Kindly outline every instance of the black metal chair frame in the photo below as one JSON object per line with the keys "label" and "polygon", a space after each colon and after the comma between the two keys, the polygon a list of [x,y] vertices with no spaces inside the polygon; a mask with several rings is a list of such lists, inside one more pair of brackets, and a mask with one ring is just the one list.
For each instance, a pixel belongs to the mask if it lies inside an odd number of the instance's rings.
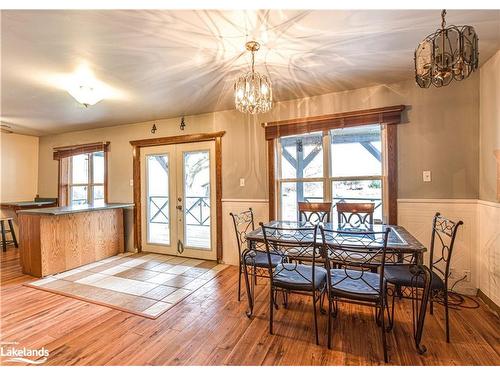
{"label": "black metal chair frame", "polygon": [[[245,265],[243,260],[248,251],[246,247],[246,234],[250,231],[255,230],[254,217],[252,208],[250,208],[246,211],[244,211],[237,214],[229,213],[232,218],[235,232],[239,258],[238,292],[237,297],[238,301],[242,300],[241,299],[241,280],[244,270]],[[257,276],[256,271],[256,267],[253,267],[253,272],[249,274],[253,275],[254,283]]]}
{"label": "black metal chair frame", "polygon": [[[384,309],[389,314],[386,299],[384,273],[389,228],[382,232],[366,231],[356,231],[328,230],[320,226],[322,243],[320,244],[321,254],[324,259],[327,273],[328,321],[328,348],[331,348],[332,328],[332,318],[337,316],[339,311],[338,302],[345,302],[375,307],[375,321],[381,327],[381,331],[384,355],[384,361],[388,362]],[[342,289],[339,284],[346,282],[356,284],[358,291]],[[371,271],[376,265],[379,269],[377,286],[372,284],[368,281],[377,277]],[[342,268],[335,268],[331,266],[332,263],[336,265],[340,264]],[[340,280],[332,280],[332,271],[335,275],[334,279]]]}
{"label": "black metal chair frame", "polygon": [[[443,304],[445,311],[445,326],[446,342],[450,343],[449,316],[448,284],[450,273],[451,257],[452,255],[458,229],[464,223],[461,221],[455,222],[444,217],[437,211],[433,219],[433,223],[430,247],[429,269],[430,277],[428,292],[429,296],[423,296],[423,298],[428,298],[430,302],[430,314],[433,315],[433,304],[436,302]],[[388,295],[392,297],[392,304],[389,329],[392,329],[394,322],[394,307],[395,297],[413,299],[418,296],[413,292],[412,287],[409,292],[407,287],[395,284],[393,289],[388,290]],[[440,277],[444,285],[444,289],[432,289],[432,279],[433,275]],[[436,246],[436,238],[438,239],[441,249],[439,256],[435,260]],[[418,347],[419,352],[425,352],[425,347]]]}
{"label": "black metal chair frame", "polygon": [[[324,272],[321,261],[319,266],[316,261],[320,259],[319,249],[316,242],[317,226],[294,228],[289,227],[285,228],[265,226],[262,222],[258,224],[261,226],[269,263],[268,271],[270,276],[269,313],[269,332],[273,335],[273,318],[274,308],[278,309],[277,298],[278,292],[282,292],[284,299],[284,306],[288,308],[288,296],[290,293],[312,296],[315,336],[316,344],[319,345],[317,314],[316,304],[322,299],[322,296],[325,292],[326,283],[324,282],[320,285],[316,285],[316,280],[317,272]],[[287,286],[277,284],[276,278],[282,272],[289,272],[298,275],[309,284],[310,282],[310,288],[298,288],[291,283]],[[280,267],[272,268],[271,254],[280,254],[282,261]],[[304,265],[298,260],[301,256],[301,252],[307,253],[309,258],[309,265]],[[308,267],[311,271],[310,277],[304,274],[303,267]],[[289,257],[286,249],[293,249],[293,257]]]}
{"label": "black metal chair frame", "polygon": [[[251,260],[255,257],[257,249],[249,249],[247,245],[246,236],[249,232],[255,230],[254,217],[252,208],[237,214],[229,213],[233,220],[233,221],[238,249],[239,259],[238,291],[237,300],[241,301],[241,279],[243,275],[247,284],[247,292],[252,294],[252,298],[254,295],[258,277],[269,278],[267,267],[258,266]],[[252,277],[252,282],[248,282],[248,276]],[[260,252],[265,253],[264,249]]]}

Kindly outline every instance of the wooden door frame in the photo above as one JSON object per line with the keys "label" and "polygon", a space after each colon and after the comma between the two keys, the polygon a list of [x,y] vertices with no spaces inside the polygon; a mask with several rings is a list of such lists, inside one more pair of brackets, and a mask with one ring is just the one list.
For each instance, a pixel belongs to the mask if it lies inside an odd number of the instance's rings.
{"label": "wooden door frame", "polygon": [[192,134],[166,137],[145,139],[130,141],[130,143],[133,147],[133,182],[134,216],[134,247],[138,252],[142,252],[142,235],[141,228],[142,224],[141,209],[141,148],[148,147],[189,143],[211,141],[215,141],[215,154],[216,196],[216,254],[218,262],[222,261],[223,252],[222,241],[222,148],[221,138],[226,132],[221,130],[220,132]]}

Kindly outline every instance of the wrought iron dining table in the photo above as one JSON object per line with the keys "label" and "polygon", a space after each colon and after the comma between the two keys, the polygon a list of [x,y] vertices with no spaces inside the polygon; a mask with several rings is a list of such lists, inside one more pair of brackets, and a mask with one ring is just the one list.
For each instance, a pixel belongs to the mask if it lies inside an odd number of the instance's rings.
{"label": "wrought iron dining table", "polygon": [[[356,232],[365,231],[382,232],[390,228],[387,245],[386,255],[386,259],[391,259],[386,263],[400,263],[404,262],[419,265],[423,264],[423,255],[427,248],[413,236],[402,226],[383,224],[377,224],[354,226],[349,224],[327,223],[323,223],[325,229],[336,230],[344,232],[352,232],[354,236]],[[424,290],[421,294],[420,307],[417,311],[413,310],[414,332],[415,343],[419,349],[423,328],[427,305],[429,290]],[[248,253],[255,251],[266,251],[264,239],[261,227],[246,235]],[[265,224],[266,227],[287,228],[291,228],[314,227],[314,225],[308,222],[280,221],[275,220]],[[248,302],[248,307],[247,316],[250,318],[253,314],[254,300],[253,285],[250,283],[246,266],[244,271]],[[322,239],[318,237],[318,243]],[[321,236],[318,230],[318,236]]]}

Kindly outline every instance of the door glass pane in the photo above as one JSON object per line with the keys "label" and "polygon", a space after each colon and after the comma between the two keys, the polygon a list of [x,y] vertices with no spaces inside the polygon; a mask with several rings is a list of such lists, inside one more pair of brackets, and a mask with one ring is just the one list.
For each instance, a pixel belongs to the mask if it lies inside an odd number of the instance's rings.
{"label": "door glass pane", "polygon": [[302,201],[309,202],[319,202],[323,201],[323,182],[283,182],[281,185],[281,220],[298,221],[298,202]]}
{"label": "door glass pane", "polygon": [[280,139],[281,155],[281,178],[308,178],[323,177],[323,156],[322,133],[312,133],[304,135],[291,137],[283,137]]}
{"label": "door glass pane", "polygon": [[88,184],[88,169],[89,165],[88,160],[88,154],[81,154],[79,155],[72,156],[72,184]]}
{"label": "door glass pane", "polygon": [[333,177],[360,176],[380,176],[382,171],[381,136],[380,125],[371,125],[369,126],[352,127],[340,129],[334,129],[330,131],[331,149],[331,169]]}
{"label": "door glass pane", "polygon": [[[381,180],[355,180],[333,181],[332,184],[333,204],[340,202],[348,202],[359,203],[363,202],[367,203],[372,202],[375,204],[374,221],[382,221],[382,185]],[[337,221],[337,213],[334,206],[333,213],[333,219]]]}
{"label": "door glass pane", "polygon": [[93,183],[98,184],[103,184],[104,182],[104,152],[96,152],[92,154],[93,160]]}
{"label": "door glass pane", "polygon": [[88,203],[87,199],[88,199],[87,191],[88,187],[86,186],[72,186],[71,189],[71,201],[72,205],[81,205],[86,204]]}
{"label": "door glass pane", "polygon": [[162,155],[150,155],[146,156],[147,164],[147,239],[148,243],[163,244],[170,245],[169,190],[169,163],[168,154]]}
{"label": "door glass pane", "polygon": [[94,186],[93,189],[93,199],[94,205],[99,204],[104,204],[104,186]]}
{"label": "door glass pane", "polygon": [[183,152],[183,159],[184,183],[184,244],[189,247],[207,249],[211,248],[210,196],[210,166],[209,151],[195,151],[193,152]]}

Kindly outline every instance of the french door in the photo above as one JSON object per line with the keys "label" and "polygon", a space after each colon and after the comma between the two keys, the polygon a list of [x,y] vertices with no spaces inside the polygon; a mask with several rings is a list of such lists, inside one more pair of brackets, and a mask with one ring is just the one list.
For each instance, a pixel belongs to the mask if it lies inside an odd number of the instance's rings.
{"label": "french door", "polygon": [[141,187],[142,247],[144,251],[204,259],[216,259],[216,198],[214,142],[189,143],[163,146],[145,147],[141,148]]}

